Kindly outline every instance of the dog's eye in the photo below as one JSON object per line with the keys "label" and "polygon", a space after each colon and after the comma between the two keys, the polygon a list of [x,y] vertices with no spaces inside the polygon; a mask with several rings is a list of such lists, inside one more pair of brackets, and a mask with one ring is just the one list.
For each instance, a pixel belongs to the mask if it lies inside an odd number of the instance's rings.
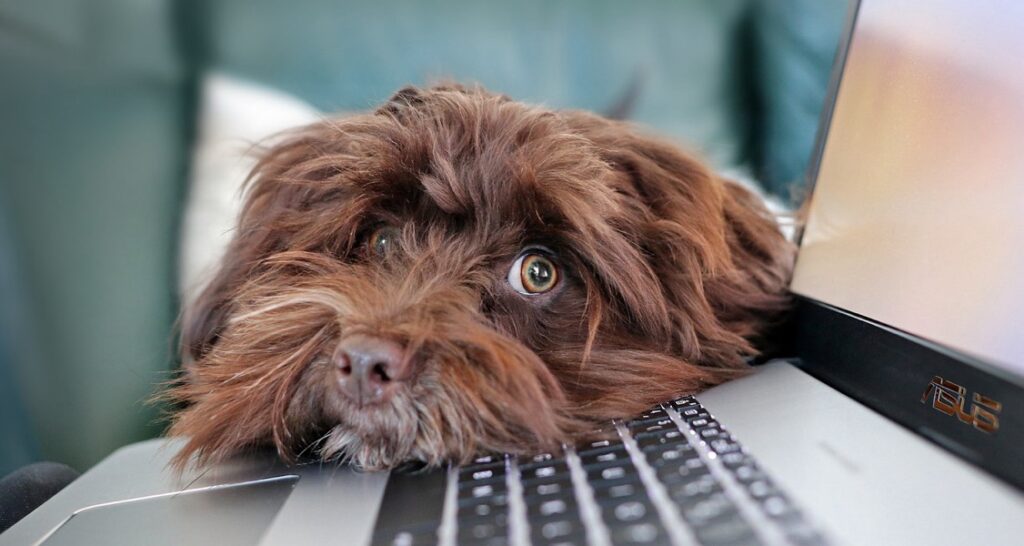
{"label": "dog's eye", "polygon": [[367,241],[368,249],[375,254],[382,257],[386,256],[394,246],[399,235],[398,228],[391,226],[383,226],[374,230]]}
{"label": "dog's eye", "polygon": [[516,291],[524,295],[535,295],[549,291],[558,283],[558,270],[553,262],[540,254],[528,253],[521,256],[514,262],[508,274],[507,280]]}

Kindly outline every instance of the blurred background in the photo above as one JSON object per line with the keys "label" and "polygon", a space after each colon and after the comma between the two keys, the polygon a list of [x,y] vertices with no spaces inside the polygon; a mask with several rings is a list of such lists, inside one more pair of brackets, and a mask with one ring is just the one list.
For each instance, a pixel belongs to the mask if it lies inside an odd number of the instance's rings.
{"label": "blurred background", "polygon": [[721,170],[752,178],[783,199],[797,201],[846,8],[845,0],[506,1],[456,0],[0,0],[0,475],[37,459],[56,460],[83,471],[119,446],[160,434],[159,409],[143,402],[176,367],[174,324],[189,263],[184,248],[223,233],[195,227],[230,225],[231,219],[189,210],[218,171],[196,167],[217,157],[217,147],[203,149],[204,135],[216,124],[298,119],[280,112],[355,112],[373,107],[403,85],[445,78],[481,84],[524,101],[607,112],[626,104],[627,117],[700,152]]}

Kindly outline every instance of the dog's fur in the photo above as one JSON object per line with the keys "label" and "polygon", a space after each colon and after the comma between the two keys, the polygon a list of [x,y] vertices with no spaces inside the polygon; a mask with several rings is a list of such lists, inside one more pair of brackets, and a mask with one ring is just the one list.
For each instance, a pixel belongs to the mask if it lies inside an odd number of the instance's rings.
{"label": "dog's fur", "polygon": [[[272,445],[286,461],[304,455],[380,469],[413,459],[432,463],[464,460],[481,451],[520,452],[552,446],[602,420],[628,416],[675,395],[697,391],[743,374],[767,331],[785,312],[793,251],[756,195],[713,174],[707,167],[667,142],[643,135],[629,125],[586,113],[535,108],[477,88],[451,86],[404,89],[374,113],[317,123],[299,130],[266,153],[253,173],[237,232],[217,276],[183,317],[182,342],[186,371],[166,397],[183,404],[169,432],[188,438],[176,461],[206,463],[261,445]],[[403,343],[416,370],[387,404],[362,410],[337,393],[331,356],[340,339],[357,331]],[[522,250],[537,244],[551,251],[562,277],[554,291],[526,298],[510,288],[505,275]],[[381,259],[366,249],[366,236],[381,223],[401,228],[396,251]]]}

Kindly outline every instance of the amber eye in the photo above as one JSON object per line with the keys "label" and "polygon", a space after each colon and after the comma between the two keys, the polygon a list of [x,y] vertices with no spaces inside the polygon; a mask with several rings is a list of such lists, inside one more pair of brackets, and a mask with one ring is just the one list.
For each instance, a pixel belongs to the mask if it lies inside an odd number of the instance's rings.
{"label": "amber eye", "polygon": [[558,283],[558,270],[552,261],[540,254],[527,253],[519,257],[514,263],[509,271],[507,280],[516,291],[524,295],[536,295],[551,290]]}
{"label": "amber eye", "polygon": [[382,257],[386,256],[395,245],[400,232],[397,227],[389,226],[383,226],[374,230],[367,241],[368,248],[373,253]]}

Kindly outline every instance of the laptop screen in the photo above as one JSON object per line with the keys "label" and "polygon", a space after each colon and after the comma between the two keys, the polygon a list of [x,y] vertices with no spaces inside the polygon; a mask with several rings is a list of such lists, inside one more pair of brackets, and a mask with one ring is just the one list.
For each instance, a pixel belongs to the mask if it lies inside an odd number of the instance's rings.
{"label": "laptop screen", "polygon": [[1024,2],[1017,0],[862,0],[817,172],[815,187],[792,286],[793,291],[949,347],[1024,378],[1024,31]]}

